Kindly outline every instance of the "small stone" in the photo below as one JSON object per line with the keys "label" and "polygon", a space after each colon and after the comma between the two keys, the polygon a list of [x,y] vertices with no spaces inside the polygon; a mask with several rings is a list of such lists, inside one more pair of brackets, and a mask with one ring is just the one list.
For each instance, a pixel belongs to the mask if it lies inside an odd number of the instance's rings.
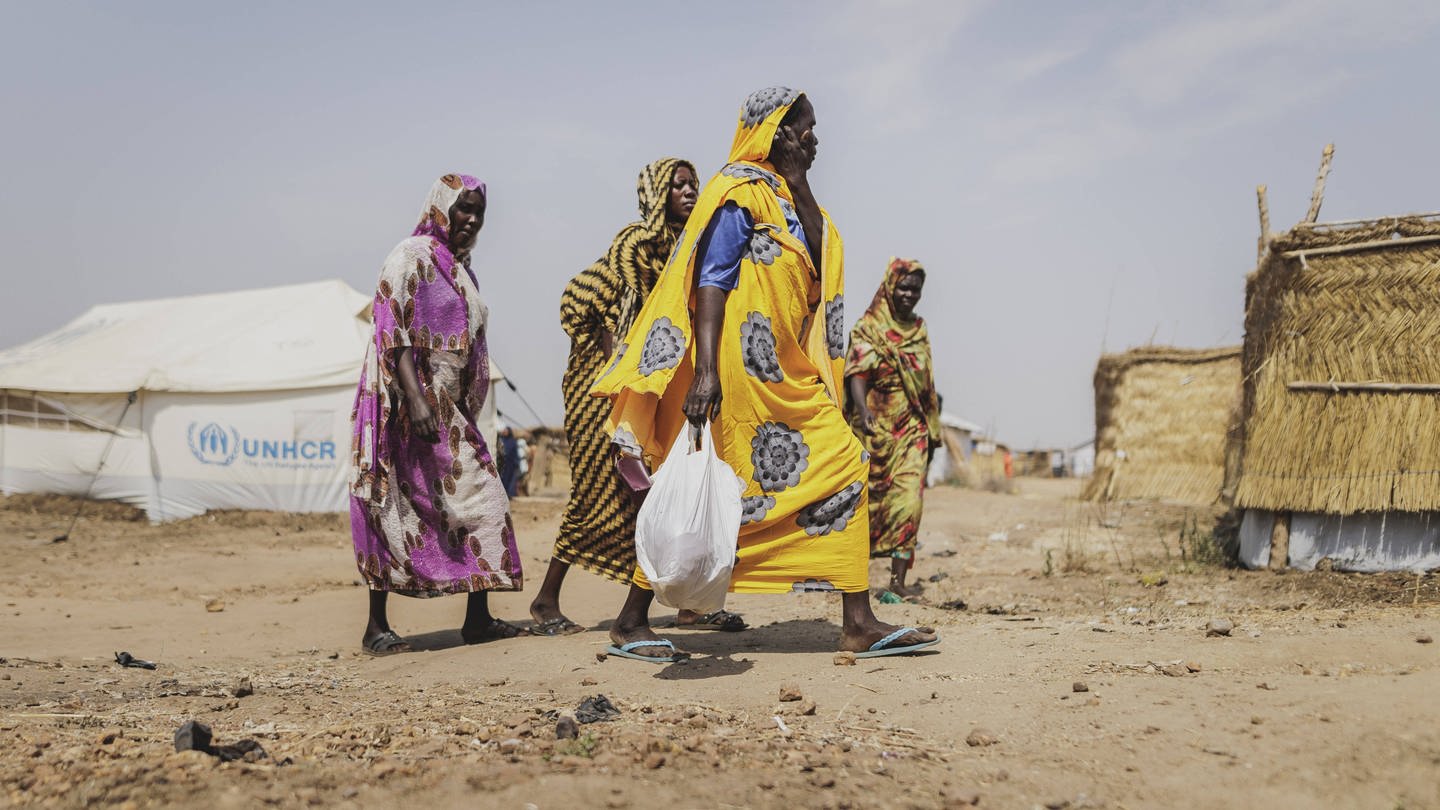
{"label": "small stone", "polygon": [[1431,635],[1427,634],[1419,634],[1415,639],[1417,643],[1422,644],[1429,644],[1433,643],[1433,639]]}
{"label": "small stone", "polygon": [[854,666],[858,663],[855,654],[849,651],[841,651],[834,654],[833,661],[834,665],[839,666]]}
{"label": "small stone", "polygon": [[814,716],[817,712],[817,704],[812,700],[807,699],[801,702],[797,709],[798,713],[805,716]]}
{"label": "small stone", "polygon": [[216,598],[211,598],[205,602],[205,608],[207,612],[213,613],[224,612],[226,605],[222,599]]}
{"label": "small stone", "polygon": [[944,800],[944,807],[949,808],[959,807],[978,806],[981,800],[981,795],[978,791],[970,790],[956,790],[949,788],[941,789],[940,795]]}
{"label": "small stone", "polygon": [[504,754],[512,754],[518,751],[522,744],[521,740],[514,738],[510,738],[501,741],[499,744],[499,750]]}
{"label": "small stone", "polygon": [[580,681],[580,686],[593,686],[598,685],[598,680],[592,677],[587,676]]}
{"label": "small stone", "polygon": [[254,694],[254,688],[251,679],[247,676],[242,676],[232,687],[230,691],[231,695],[236,698],[243,698]]}
{"label": "small stone", "polygon": [[659,752],[655,752],[648,755],[644,761],[644,765],[647,769],[654,770],[661,768],[667,763],[667,756]]}
{"label": "small stone", "polygon": [[557,721],[555,733],[556,739],[574,739],[578,738],[578,725],[573,717],[563,716]]}
{"label": "small stone", "polygon": [[1083,682],[1077,681],[1072,684],[1072,692],[1077,693],[1084,693],[1089,691],[1088,685]]}
{"label": "small stone", "polygon": [[605,652],[598,652],[595,654],[596,662],[603,663],[607,660],[608,656]]}
{"label": "small stone", "polygon": [[992,746],[999,742],[998,738],[992,733],[987,730],[980,728],[976,728],[970,732],[966,738],[966,742],[969,746],[974,747]]}
{"label": "small stone", "polygon": [[1045,803],[1046,810],[1068,810],[1071,806],[1071,801],[1068,799],[1060,798],[1051,800]]}
{"label": "small stone", "polygon": [[1264,722],[1264,718],[1258,715],[1252,715],[1249,722],[1253,725],[1262,725]]}
{"label": "small stone", "polygon": [[797,684],[787,682],[781,684],[779,691],[779,702],[793,702],[803,700],[803,694]]}
{"label": "small stone", "polygon": [[103,732],[98,741],[102,745],[110,745],[123,736],[123,734],[120,730],[112,729]]}
{"label": "small stone", "polygon": [[1234,628],[1233,624],[1229,619],[1217,618],[1209,621],[1205,629],[1205,633],[1206,637],[1230,636]]}
{"label": "small stone", "polygon": [[1171,664],[1162,669],[1163,674],[1170,677],[1184,677],[1190,673],[1186,666],[1179,664]]}

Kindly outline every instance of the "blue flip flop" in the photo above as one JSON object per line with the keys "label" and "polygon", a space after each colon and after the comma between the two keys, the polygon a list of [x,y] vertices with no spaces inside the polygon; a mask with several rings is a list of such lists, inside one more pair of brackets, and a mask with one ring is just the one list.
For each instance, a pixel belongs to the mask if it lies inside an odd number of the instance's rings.
{"label": "blue flip flop", "polygon": [[[689,659],[689,654],[676,651],[673,642],[663,639],[658,640],[646,640],[630,642],[619,646],[609,645],[606,649],[607,654],[614,655],[625,658],[653,663],[680,663]],[[671,650],[670,654],[663,657],[649,656],[632,652],[640,647],[665,647]]]}
{"label": "blue flip flop", "polygon": [[868,651],[855,653],[856,659],[909,654],[938,644],[940,640],[938,636],[933,640],[917,644],[898,647],[888,647],[892,643],[908,634],[917,632],[915,627],[904,627],[886,636],[870,646]]}

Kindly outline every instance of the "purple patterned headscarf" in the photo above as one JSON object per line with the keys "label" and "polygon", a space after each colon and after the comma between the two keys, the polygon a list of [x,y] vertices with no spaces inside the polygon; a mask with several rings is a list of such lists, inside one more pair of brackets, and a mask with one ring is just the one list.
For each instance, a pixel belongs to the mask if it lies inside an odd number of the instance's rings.
{"label": "purple patterned headscarf", "polygon": [[411,234],[417,236],[430,236],[443,243],[448,243],[448,212],[463,191],[478,190],[483,198],[487,198],[486,184],[471,175],[450,173],[443,176],[434,183],[421,213],[419,222]]}

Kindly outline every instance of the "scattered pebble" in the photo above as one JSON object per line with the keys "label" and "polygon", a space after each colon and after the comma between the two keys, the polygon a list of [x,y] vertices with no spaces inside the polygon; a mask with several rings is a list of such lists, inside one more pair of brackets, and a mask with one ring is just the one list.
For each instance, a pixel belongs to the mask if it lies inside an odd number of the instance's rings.
{"label": "scattered pebble", "polygon": [[555,733],[556,739],[577,739],[579,734],[578,725],[573,717],[563,716],[557,721]]}
{"label": "scattered pebble", "polygon": [[1422,644],[1429,644],[1433,643],[1433,639],[1431,635],[1427,634],[1420,634],[1415,639],[1417,643]]}
{"label": "scattered pebble", "polygon": [[243,698],[254,694],[254,688],[251,679],[247,676],[242,676],[232,687],[230,691],[231,695],[236,698]]}
{"label": "scattered pebble", "polygon": [[1077,681],[1072,684],[1072,692],[1077,693],[1084,693],[1089,691],[1089,687],[1085,682]]}
{"label": "scattered pebble", "polygon": [[807,699],[801,702],[797,709],[799,714],[805,716],[814,716],[817,712],[817,704],[812,700]]}
{"label": "scattered pebble", "polygon": [[855,666],[857,662],[856,656],[853,652],[845,651],[835,652],[833,659],[833,663],[837,666]]}
{"label": "scattered pebble", "polygon": [[979,806],[981,799],[981,794],[973,790],[959,790],[951,788],[941,788],[940,795],[945,801],[945,807]]}
{"label": "scattered pebble", "polygon": [[779,691],[779,702],[793,702],[803,700],[803,694],[797,684],[787,682],[781,684]]}
{"label": "scattered pebble", "polygon": [[998,738],[992,733],[987,730],[980,728],[976,728],[970,732],[966,738],[966,742],[969,746],[974,747],[992,746],[999,742]]}
{"label": "scattered pebble", "polygon": [[211,598],[205,602],[205,608],[207,612],[213,613],[224,612],[226,605],[224,601],[218,598]]}
{"label": "scattered pebble", "polygon": [[1205,634],[1207,637],[1230,636],[1234,628],[1233,624],[1230,620],[1222,618],[1217,618],[1209,621],[1205,629]]}
{"label": "scattered pebble", "polygon": [[1186,661],[1184,664],[1185,668],[1191,673],[1197,673],[1203,670],[1200,663],[1195,661]]}

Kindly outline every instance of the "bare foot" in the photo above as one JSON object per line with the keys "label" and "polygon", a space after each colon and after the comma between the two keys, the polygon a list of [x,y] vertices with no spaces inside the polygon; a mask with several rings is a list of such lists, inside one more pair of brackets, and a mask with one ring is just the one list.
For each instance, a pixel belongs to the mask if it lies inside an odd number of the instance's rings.
{"label": "bare foot", "polygon": [[[623,648],[625,644],[641,641],[663,641],[648,624],[629,628],[622,628],[618,623],[613,625],[609,634],[612,642],[616,647]],[[668,647],[659,645],[647,645],[633,648],[630,652],[636,655],[653,658],[665,658],[672,655],[676,661],[689,659],[692,654]]]}
{"label": "bare foot", "polygon": [[[844,628],[839,649],[851,652],[864,652],[869,650],[871,646],[902,627],[884,623],[877,620],[872,623]],[[936,636],[933,627],[920,627],[889,643],[888,647],[907,646],[924,643],[935,640]]]}
{"label": "bare foot", "polygon": [[924,590],[924,586],[918,582],[907,585],[900,581],[892,578],[890,582],[888,590],[904,598],[910,598],[917,597],[923,594]]}
{"label": "bare foot", "polygon": [[461,631],[462,640],[468,645],[478,644],[498,640],[510,639],[523,635],[529,635],[529,631],[498,619],[491,619],[489,623],[478,627],[462,626]]}

